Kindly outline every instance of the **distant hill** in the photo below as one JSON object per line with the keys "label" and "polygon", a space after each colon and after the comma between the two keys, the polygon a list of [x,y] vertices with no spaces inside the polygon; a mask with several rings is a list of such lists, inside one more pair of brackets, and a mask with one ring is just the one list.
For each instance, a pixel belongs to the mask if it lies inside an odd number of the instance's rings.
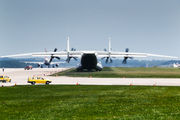
{"label": "distant hill", "polygon": [[[105,60],[98,59],[100,60],[97,61],[101,61],[102,65],[105,67],[151,67],[155,66],[162,67],[171,67],[173,63],[180,63],[180,60],[149,60],[127,60],[127,64],[122,64],[123,58],[122,60],[114,59],[112,64],[107,63],[106,65]],[[31,65],[35,68],[39,67],[36,65],[38,64],[34,64],[24,63],[25,62],[43,62],[44,60],[44,58],[20,58],[16,59],[12,58],[1,58],[0,61],[0,68],[4,67],[7,68],[23,68],[27,65]],[[60,62],[59,67],[68,68],[72,67],[76,67],[77,63],[81,62],[80,61],[79,59],[76,61],[72,59],[69,64],[67,63],[61,63]],[[53,62],[58,62],[59,60],[54,59]],[[60,61],[65,61],[65,59],[61,59]]]}

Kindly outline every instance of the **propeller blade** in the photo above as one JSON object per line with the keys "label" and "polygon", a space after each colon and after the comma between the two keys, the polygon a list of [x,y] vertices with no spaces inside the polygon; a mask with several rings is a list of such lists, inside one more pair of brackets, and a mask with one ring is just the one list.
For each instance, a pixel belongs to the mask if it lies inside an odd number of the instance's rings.
{"label": "propeller blade", "polygon": [[52,61],[54,57],[51,57],[50,61],[48,62],[51,63],[51,61]]}
{"label": "propeller blade", "polygon": [[126,59],[125,59],[121,62],[124,64],[126,64]]}
{"label": "propeller blade", "polygon": [[75,48],[71,48],[71,51],[76,51],[76,49]]}
{"label": "propeller blade", "polygon": [[54,57],[59,60],[62,58],[58,57]]}
{"label": "propeller blade", "polygon": [[57,50],[57,48],[55,48],[54,51],[55,53]]}
{"label": "propeller blade", "polygon": [[110,61],[111,64],[113,62],[111,58]]}
{"label": "propeller blade", "polygon": [[73,57],[73,59],[77,61],[77,57]]}
{"label": "propeller blade", "polygon": [[134,57],[129,57],[130,59],[134,59]]}
{"label": "propeller blade", "polygon": [[122,63],[125,64],[127,63],[127,57],[125,57]]}
{"label": "propeller blade", "polygon": [[106,60],[106,63],[108,63],[108,57]]}
{"label": "propeller blade", "polygon": [[70,60],[66,59],[66,61],[68,64]]}
{"label": "propeller blade", "polygon": [[71,56],[68,60],[68,64],[70,62],[71,58]]}
{"label": "propeller blade", "polygon": [[129,50],[129,48],[126,48],[125,52],[128,52]]}
{"label": "propeller blade", "polygon": [[100,59],[102,60],[106,58],[107,57],[103,57],[103,58]]}
{"label": "propeller blade", "polygon": [[69,64],[71,57],[68,57],[66,60],[66,62],[68,62]]}

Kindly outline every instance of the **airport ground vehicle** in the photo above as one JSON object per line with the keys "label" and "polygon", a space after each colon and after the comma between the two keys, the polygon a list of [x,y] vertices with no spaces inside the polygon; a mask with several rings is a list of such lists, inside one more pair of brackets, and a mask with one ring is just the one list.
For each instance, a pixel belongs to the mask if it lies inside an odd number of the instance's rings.
{"label": "airport ground vehicle", "polygon": [[4,83],[8,82],[11,82],[11,78],[9,78],[9,77],[4,75],[0,75],[0,81],[2,82],[6,82]]}
{"label": "airport ground vehicle", "polygon": [[52,82],[51,80],[42,78],[43,77],[34,76],[32,77],[28,77],[28,81],[26,82],[33,84],[31,85],[35,85],[35,83],[44,83],[48,85],[48,84]]}
{"label": "airport ground vehicle", "polygon": [[24,69],[26,70],[33,69],[33,66],[32,65],[28,65],[27,67],[26,65]]}

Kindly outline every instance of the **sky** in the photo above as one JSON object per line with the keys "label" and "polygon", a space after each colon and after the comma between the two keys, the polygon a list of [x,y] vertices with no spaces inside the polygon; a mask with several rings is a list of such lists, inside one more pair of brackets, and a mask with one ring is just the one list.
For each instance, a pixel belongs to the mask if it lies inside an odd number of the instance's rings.
{"label": "sky", "polygon": [[180,0],[0,0],[0,45],[0,56],[25,53],[38,52],[44,52],[46,47],[47,52],[52,52],[56,47],[59,51],[63,51],[67,49],[67,37],[70,37],[70,48],[73,47],[79,50],[96,50],[100,51],[106,48],[108,49],[109,36],[112,42],[112,50],[117,51],[124,52],[125,48],[129,48],[129,52],[133,52],[148,53],[180,57]]}

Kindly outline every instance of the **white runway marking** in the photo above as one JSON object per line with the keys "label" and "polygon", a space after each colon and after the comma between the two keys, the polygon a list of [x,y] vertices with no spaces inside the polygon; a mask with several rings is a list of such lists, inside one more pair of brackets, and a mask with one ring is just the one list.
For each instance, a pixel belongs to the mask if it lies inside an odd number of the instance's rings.
{"label": "white runway marking", "polygon": [[[5,70],[4,72],[0,71],[0,75],[5,75],[9,76],[12,80],[12,82],[10,83],[4,83],[0,82],[0,87],[17,85],[32,85],[29,83],[27,83],[27,78],[34,75],[37,76],[41,76],[48,79],[52,80],[52,83],[49,84],[52,85],[50,84],[58,85],[56,84],[69,85],[76,85],[77,83],[80,85],[131,85],[129,84],[136,85],[143,85],[154,86],[152,85],[159,86],[180,86],[180,79],[178,78],[169,78],[171,79],[165,78],[98,78],[74,77],[70,77],[60,76],[56,77],[48,76],[47,75],[57,72],[67,69],[68,68],[35,68],[31,70],[25,70],[22,68],[5,68]],[[36,85],[38,85],[37,83]]]}

